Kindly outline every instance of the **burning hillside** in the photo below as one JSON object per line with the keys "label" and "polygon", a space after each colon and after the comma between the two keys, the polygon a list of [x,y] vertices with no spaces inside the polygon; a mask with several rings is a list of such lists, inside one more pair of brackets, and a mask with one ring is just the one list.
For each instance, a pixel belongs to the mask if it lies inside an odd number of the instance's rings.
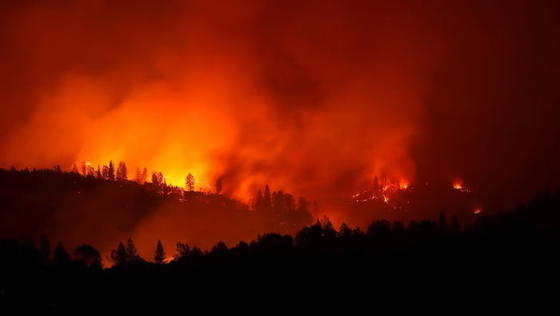
{"label": "burning hillside", "polygon": [[395,219],[414,218],[416,214],[428,214],[435,219],[439,211],[455,215],[467,221],[473,220],[472,216],[482,213],[482,199],[475,191],[465,186],[462,180],[456,180],[449,183],[439,182],[396,180],[375,177],[372,184],[366,189],[352,196],[355,209],[367,210],[381,217]]}

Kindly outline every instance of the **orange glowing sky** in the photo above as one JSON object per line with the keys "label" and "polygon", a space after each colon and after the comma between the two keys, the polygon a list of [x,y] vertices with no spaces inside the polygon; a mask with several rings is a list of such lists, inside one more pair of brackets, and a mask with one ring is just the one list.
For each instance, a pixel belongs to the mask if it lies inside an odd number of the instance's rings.
{"label": "orange glowing sky", "polygon": [[[558,178],[544,169],[559,155],[555,146],[559,128],[551,127],[550,116],[558,99],[549,80],[558,74],[558,45],[545,40],[559,28],[550,10],[554,3],[513,1],[490,4],[483,1],[303,1],[97,1],[20,1],[16,4],[3,4],[0,61],[2,59],[0,167],[51,167],[58,164],[69,171],[73,163],[107,164],[109,160],[127,162],[131,178],[137,166],[163,172],[169,184],[183,186],[187,172],[194,174],[199,188],[211,189],[218,177],[223,179],[225,193],[247,201],[264,183],[321,202],[336,217],[340,199],[347,198],[375,175],[397,179],[404,188],[418,177],[437,177],[451,181],[457,173],[490,197],[498,199],[512,193],[528,194],[556,183]],[[527,75],[544,78],[538,86],[527,82]],[[546,63],[529,62],[537,55]]]}

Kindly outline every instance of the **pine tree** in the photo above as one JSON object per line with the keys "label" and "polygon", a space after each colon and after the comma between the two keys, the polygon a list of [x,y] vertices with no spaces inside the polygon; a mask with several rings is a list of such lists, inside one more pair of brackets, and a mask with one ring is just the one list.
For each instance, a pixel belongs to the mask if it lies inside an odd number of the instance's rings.
{"label": "pine tree", "polygon": [[118,167],[116,176],[117,178],[117,180],[123,181],[128,179],[127,176],[127,168],[124,162],[122,161],[120,161]]}
{"label": "pine tree", "polygon": [[159,240],[158,240],[155,251],[154,256],[154,261],[159,264],[162,264],[166,258],[164,248],[161,241]]}
{"label": "pine tree", "polygon": [[271,198],[271,194],[270,189],[268,185],[268,183],[265,187],[265,189],[263,197],[263,206],[266,208],[270,208],[272,205]]}
{"label": "pine tree", "polygon": [[108,179],[111,180],[115,180],[115,169],[112,161],[109,162],[108,171]]}
{"label": "pine tree", "polygon": [[117,265],[123,264],[127,262],[127,255],[125,247],[123,243],[119,242],[117,249],[112,250],[110,256],[112,261]]}
{"label": "pine tree", "polygon": [[70,257],[69,255],[64,248],[61,242],[59,242],[53,253],[53,261],[55,265],[64,265],[70,262]]}
{"label": "pine tree", "polygon": [[50,243],[48,238],[46,234],[42,234],[40,238],[38,253],[39,255],[39,259],[42,264],[46,264],[49,262],[50,258],[50,251],[51,253]]}
{"label": "pine tree", "polygon": [[194,191],[195,187],[195,180],[194,176],[190,173],[189,172],[186,178],[186,190],[190,192]]}
{"label": "pine tree", "polygon": [[132,239],[130,238],[128,238],[126,246],[126,252],[127,260],[131,262],[140,260],[140,255],[139,257],[137,249]]}
{"label": "pine tree", "polygon": [[258,210],[262,208],[263,204],[263,195],[261,190],[258,190],[254,203],[254,209]]}

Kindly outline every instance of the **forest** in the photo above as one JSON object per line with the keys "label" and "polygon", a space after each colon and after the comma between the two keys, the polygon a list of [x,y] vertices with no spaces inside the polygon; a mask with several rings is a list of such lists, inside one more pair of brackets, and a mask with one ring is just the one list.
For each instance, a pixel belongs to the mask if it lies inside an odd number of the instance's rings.
{"label": "forest", "polygon": [[[218,194],[183,190],[163,189],[152,183],[139,184],[131,181],[101,179],[72,172],[55,170],[1,170],[3,238],[0,242],[0,297],[2,306],[55,311],[70,311],[86,306],[102,311],[110,306],[118,306],[129,310],[152,308],[181,301],[208,310],[266,311],[271,305],[287,308],[302,304],[312,307],[319,300],[335,299],[340,304],[362,303],[372,297],[391,303],[402,299],[422,301],[436,294],[442,299],[463,302],[471,290],[486,300],[498,293],[510,299],[532,288],[525,285],[543,281],[553,282],[557,274],[560,233],[560,193],[544,193],[510,211],[482,215],[470,223],[461,223],[456,216],[449,217],[443,212],[435,219],[408,222],[377,220],[365,228],[352,228],[344,223],[337,228],[326,218],[313,220],[304,198],[296,204],[290,196],[280,192],[259,191],[251,207]],[[141,255],[133,239],[127,238],[113,245],[106,258],[94,245],[84,243],[70,247],[39,231],[48,232],[50,213],[61,207],[60,193],[77,189],[114,193],[105,197],[114,204],[112,209],[100,208],[99,212],[152,212],[150,205],[161,203],[186,203],[185,208],[201,212],[219,212],[212,216],[226,216],[232,226],[239,219],[262,224],[256,238],[229,245],[221,241],[206,249],[181,241],[169,245],[156,240],[149,255]],[[66,202],[98,205],[81,193]],[[11,212],[18,212],[21,222],[7,221]],[[23,191],[28,195],[24,204],[16,204],[17,198]],[[370,287],[370,292],[361,292],[362,286]],[[50,191],[40,185],[47,180]],[[36,201],[51,201],[50,206]],[[93,235],[97,226],[87,232]],[[425,292],[428,282],[432,290]]]}

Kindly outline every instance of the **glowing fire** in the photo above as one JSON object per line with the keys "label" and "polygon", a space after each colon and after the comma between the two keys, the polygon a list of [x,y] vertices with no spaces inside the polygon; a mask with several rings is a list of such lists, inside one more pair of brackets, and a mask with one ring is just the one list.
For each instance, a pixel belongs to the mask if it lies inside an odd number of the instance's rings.
{"label": "glowing fire", "polygon": [[453,189],[462,192],[471,192],[471,190],[465,186],[462,180],[460,179],[456,179],[452,184]]}
{"label": "glowing fire", "polygon": [[464,188],[463,184],[461,180],[455,180],[453,183],[453,188],[456,190],[463,190]]}
{"label": "glowing fire", "polygon": [[382,180],[380,182],[376,176],[373,186],[369,189],[362,192],[358,193],[352,195],[354,202],[361,203],[374,200],[378,200],[382,201],[395,209],[397,205],[393,205],[393,203],[395,196],[398,192],[402,192],[408,190],[410,187],[410,182],[404,179],[398,180],[390,180],[385,178]]}
{"label": "glowing fire", "polygon": [[406,180],[401,180],[399,184],[399,186],[401,190],[405,190],[408,189],[409,185],[410,185],[408,181]]}

